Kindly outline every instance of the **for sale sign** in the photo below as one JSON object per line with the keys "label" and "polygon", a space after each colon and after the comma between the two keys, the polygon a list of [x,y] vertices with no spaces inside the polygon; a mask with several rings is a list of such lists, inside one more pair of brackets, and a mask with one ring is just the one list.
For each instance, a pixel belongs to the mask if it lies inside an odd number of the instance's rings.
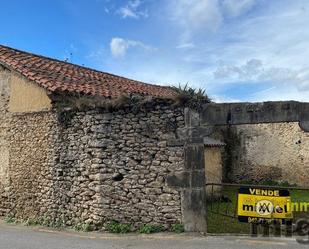
{"label": "for sale sign", "polygon": [[291,198],[288,190],[252,188],[243,187],[239,189],[238,198],[238,208],[237,206],[238,214],[238,218],[240,222],[259,223],[269,223],[274,220],[276,220],[282,223],[287,219],[293,218],[291,209],[290,211]]}

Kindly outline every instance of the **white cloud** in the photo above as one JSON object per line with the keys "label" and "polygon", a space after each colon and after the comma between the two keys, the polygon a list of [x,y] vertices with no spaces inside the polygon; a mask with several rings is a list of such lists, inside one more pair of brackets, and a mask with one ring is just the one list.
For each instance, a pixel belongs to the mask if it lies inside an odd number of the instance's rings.
{"label": "white cloud", "polygon": [[219,9],[218,0],[172,0],[170,7],[170,12],[172,16],[173,21],[177,24],[185,28],[187,33],[190,31],[194,32],[201,29],[206,30],[210,30],[214,31],[219,27],[222,21],[222,16]]}
{"label": "white cloud", "polygon": [[119,11],[123,18],[127,18],[129,17],[138,19],[138,15],[131,9],[127,6],[120,8],[120,10]]}
{"label": "white cloud", "polygon": [[[227,101],[242,100],[253,101],[287,99],[304,100],[309,100],[309,71],[308,67],[309,49],[309,29],[307,29],[309,4],[308,0],[255,1],[251,0],[165,0],[165,12],[158,12],[158,18],[154,18],[150,22],[157,21],[153,29],[159,27],[163,30],[153,30],[141,34],[152,38],[154,43],[162,49],[157,53],[151,53],[151,57],[144,54],[146,59],[141,63],[140,56],[129,56],[119,64],[119,60],[104,60],[104,69],[109,65],[113,72],[148,82],[162,82],[178,84],[187,82],[194,87],[206,87],[208,93],[218,101]],[[113,56],[120,58],[132,52],[138,53],[144,50],[140,42],[119,38],[110,42],[110,51]],[[157,4],[155,10],[162,10],[164,6]],[[136,2],[138,11],[144,6]],[[127,4],[130,10],[135,10]],[[157,37],[150,37],[155,33]],[[250,11],[250,15],[245,14]]]}
{"label": "white cloud", "polygon": [[245,13],[251,9],[256,3],[256,0],[224,0],[222,3],[223,12],[229,17],[237,17]]}
{"label": "white cloud", "polygon": [[121,57],[125,56],[126,52],[129,47],[128,42],[121,38],[113,38],[110,43],[110,47],[112,55],[115,57]]}
{"label": "white cloud", "polygon": [[217,79],[222,79],[226,78],[230,79],[232,78],[240,80],[255,80],[257,76],[261,74],[263,72],[262,63],[260,60],[255,59],[251,59],[244,64],[239,66],[235,66],[235,65],[231,66],[223,65],[219,66],[214,73],[214,77]]}
{"label": "white cloud", "polygon": [[134,0],[129,2],[129,6],[136,9],[137,8],[141,5],[142,1],[141,3],[141,0]]}
{"label": "white cloud", "polygon": [[194,43],[190,42],[191,43],[186,43],[180,44],[177,46],[175,47],[178,49],[191,49],[196,47]]}
{"label": "white cloud", "polygon": [[[183,81],[187,81],[188,77],[195,79],[196,84],[201,84],[207,80],[208,87],[214,95],[229,95],[233,98],[252,101],[265,100],[292,99],[309,101],[309,68],[308,64],[309,52],[309,30],[305,27],[309,20],[308,10],[309,5],[308,1],[297,0],[292,4],[288,1],[282,0],[282,2],[266,2],[262,9],[258,6],[252,5],[259,11],[253,11],[250,15],[236,21],[224,23],[219,30],[204,41],[193,38],[189,41],[197,44],[195,50],[186,50],[186,54],[181,54],[182,58],[188,58],[184,62],[191,70],[188,75],[183,75]],[[241,83],[239,87],[261,92],[251,98],[248,94],[242,95],[244,91],[237,92],[237,83]],[[204,74],[195,69],[203,69],[207,74]],[[267,86],[276,87],[269,90]],[[234,89],[229,93],[226,89]],[[206,72],[210,72],[210,78]]]}
{"label": "white cloud", "polygon": [[183,35],[187,40],[197,34],[203,34],[209,32],[214,32],[218,30],[220,26],[224,23],[224,19],[227,17],[231,18],[235,18],[244,14],[254,7],[256,0],[197,0],[169,0],[169,14],[171,15],[173,22],[182,28]]}
{"label": "white cloud", "polygon": [[241,102],[241,100],[232,98],[224,95],[212,95],[210,96],[213,101],[219,103],[225,103],[230,102],[228,103],[237,102]]}
{"label": "white cloud", "polygon": [[117,58],[121,58],[125,56],[127,52],[128,49],[131,48],[135,47],[140,48],[146,51],[150,51],[155,50],[154,48],[139,41],[123,39],[124,38],[115,37],[114,39],[113,37],[110,43],[110,49],[113,56]]}
{"label": "white cloud", "polygon": [[305,67],[298,69],[294,69],[283,67],[270,67],[264,66],[262,60],[252,59],[243,64],[238,66],[225,66],[227,65],[219,66],[214,73],[214,77],[217,79],[223,79],[243,81],[266,82],[268,81],[274,84],[285,85],[294,85],[298,90],[307,91],[309,90],[309,67]]}
{"label": "white cloud", "polygon": [[308,102],[309,98],[309,92],[307,91],[300,91],[296,88],[293,86],[287,86],[285,87],[279,86],[275,88],[266,89],[265,91],[258,92],[253,95],[248,99],[246,100],[258,102],[259,101],[275,101],[290,100],[294,100],[299,101]]}
{"label": "white cloud", "polygon": [[140,0],[132,0],[126,5],[122,7],[118,10],[118,12],[122,17],[123,18],[131,18],[138,19],[142,17],[147,18],[148,16],[148,14],[147,10],[140,10],[140,6],[142,3],[142,1]]}

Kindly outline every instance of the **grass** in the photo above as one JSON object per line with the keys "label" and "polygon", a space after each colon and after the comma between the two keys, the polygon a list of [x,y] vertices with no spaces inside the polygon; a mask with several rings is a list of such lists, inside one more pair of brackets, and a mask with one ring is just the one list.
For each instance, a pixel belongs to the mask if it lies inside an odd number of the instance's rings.
{"label": "grass", "polygon": [[22,224],[26,226],[42,226],[54,228],[62,228],[66,226],[62,220],[55,221],[51,221],[48,217],[32,218],[22,219],[18,219],[11,215],[9,215],[5,217],[4,220],[7,224]]}
{"label": "grass", "polygon": [[175,233],[183,233],[184,232],[184,228],[183,224],[173,224],[171,227],[171,231]]}
{"label": "grass", "polygon": [[[250,224],[246,223],[242,223],[238,222],[237,218],[233,218],[222,215],[227,213],[228,215],[232,215],[236,213],[238,187],[222,187],[221,195],[228,198],[231,202],[222,202],[219,200],[215,200],[211,207],[211,203],[208,199],[207,210],[207,217],[208,233],[225,233],[246,234],[250,234]],[[290,190],[290,194],[293,202],[309,202],[309,191],[299,190]],[[294,221],[298,219],[306,216],[308,217],[309,212],[293,212]]]}
{"label": "grass", "polygon": [[106,229],[111,233],[128,233],[132,231],[132,225],[130,224],[124,224],[120,223],[117,221],[112,221],[111,223],[107,224]]}
{"label": "grass", "polygon": [[24,225],[29,226],[34,226],[41,225],[40,222],[40,220],[28,218],[28,219],[24,221]]}
{"label": "grass", "polygon": [[73,225],[73,229],[76,231],[83,232],[89,232],[93,230],[93,229],[89,223],[80,223],[74,226]]}
{"label": "grass", "polygon": [[148,234],[153,233],[162,232],[166,229],[161,225],[156,225],[146,224],[142,226],[141,226],[138,231],[140,233]]}
{"label": "grass", "polygon": [[17,223],[17,219],[14,217],[10,215],[9,215],[5,217],[4,220],[7,224],[16,224]]}
{"label": "grass", "polygon": [[213,202],[212,207],[210,200],[208,200],[207,211],[207,233],[230,233],[245,234],[250,233],[250,225],[246,223],[240,223],[237,219],[225,216],[220,213],[222,213],[230,215],[234,215],[236,210],[237,202],[237,198],[238,188],[232,187],[223,187],[221,194],[226,197],[227,197],[232,201],[226,203],[218,200]]}
{"label": "grass", "polygon": [[[167,230],[161,225],[145,224],[139,227],[136,231],[131,224],[124,224],[117,221],[112,221],[106,225],[106,230],[111,233],[125,233],[136,232],[146,234],[161,232]],[[42,226],[54,228],[66,228],[65,223],[61,220],[56,221],[52,221],[47,217],[41,217],[37,219],[31,218],[24,220],[17,220],[13,215],[9,215],[4,218],[4,221],[8,224],[15,224],[19,223],[28,226]],[[76,231],[83,232],[87,232],[94,231],[95,227],[88,223],[79,223],[70,228]],[[184,228],[183,224],[178,223],[174,224],[170,227],[170,231],[176,233],[184,233]]]}

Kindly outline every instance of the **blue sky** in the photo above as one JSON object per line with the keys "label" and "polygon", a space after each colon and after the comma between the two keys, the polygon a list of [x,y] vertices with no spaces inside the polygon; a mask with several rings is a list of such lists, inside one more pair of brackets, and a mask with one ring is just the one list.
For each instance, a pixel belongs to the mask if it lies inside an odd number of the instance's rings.
{"label": "blue sky", "polygon": [[245,101],[292,100],[309,101],[309,0],[128,0],[11,0],[1,2],[1,14],[0,43],[9,46],[63,60],[67,58],[74,63],[139,80],[155,84],[174,85],[189,83],[193,87],[206,89],[207,93],[216,101]]}

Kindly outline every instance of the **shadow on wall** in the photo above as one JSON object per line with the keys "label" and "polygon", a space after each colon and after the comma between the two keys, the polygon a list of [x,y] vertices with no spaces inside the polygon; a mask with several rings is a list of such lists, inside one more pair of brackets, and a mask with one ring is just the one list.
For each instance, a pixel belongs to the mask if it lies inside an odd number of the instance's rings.
{"label": "shadow on wall", "polygon": [[248,154],[248,144],[250,144],[250,137],[246,136],[245,131],[237,131],[237,126],[229,126],[221,129],[221,133],[226,144],[225,149],[223,152],[223,169],[222,176],[223,182],[237,183],[246,182],[256,183],[272,181],[280,181],[283,175],[281,167],[260,164],[258,159],[250,161]]}

